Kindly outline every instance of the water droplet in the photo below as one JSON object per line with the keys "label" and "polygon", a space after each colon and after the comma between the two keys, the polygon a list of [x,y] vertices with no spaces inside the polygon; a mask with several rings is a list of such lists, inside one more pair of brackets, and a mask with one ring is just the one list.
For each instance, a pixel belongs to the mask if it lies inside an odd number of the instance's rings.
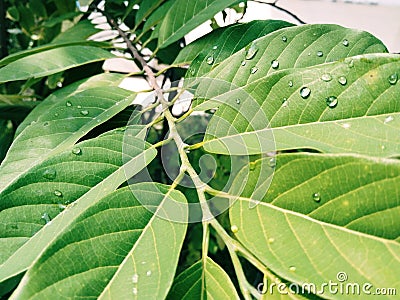
{"label": "water droplet", "polygon": [[352,58],[348,63],[348,67],[351,68],[355,67],[354,66],[354,61]]}
{"label": "water droplet", "polygon": [[50,223],[51,221],[51,219],[48,213],[43,213],[43,215],[41,217],[42,220],[44,220],[46,224]]}
{"label": "water droplet", "polygon": [[246,61],[242,61],[241,66],[245,66],[246,65]]}
{"label": "water droplet", "polygon": [[75,155],[81,155],[82,153],[82,152],[81,148],[77,147],[72,149],[72,153]]}
{"label": "water droplet", "polygon": [[294,272],[296,271],[296,267],[294,266],[290,266],[289,269],[289,271]]}
{"label": "water droplet", "polygon": [[218,47],[219,46],[215,45],[211,48],[214,50],[216,50]]}
{"label": "water droplet", "polygon": [[258,51],[258,49],[255,43],[254,42],[246,52],[246,54],[245,58],[248,60],[253,59],[251,58],[255,58],[254,57]]}
{"label": "water droplet", "polygon": [[57,117],[60,115],[57,113],[55,113],[54,116]]}
{"label": "water droplet", "polygon": [[286,36],[282,36],[282,40],[283,42],[287,42],[287,37]]}
{"label": "water droplet", "polygon": [[274,244],[275,239],[271,237],[271,238],[268,239],[268,243],[272,244],[273,242]]}
{"label": "water droplet", "polygon": [[49,121],[48,123],[47,121],[43,123],[43,127],[44,125],[45,127],[49,125]]}
{"label": "water droplet", "polygon": [[207,64],[209,64],[209,65],[213,64],[214,60],[213,56],[209,56],[206,60]]}
{"label": "water droplet", "polygon": [[257,72],[258,68],[256,67],[252,67],[250,71],[251,74],[253,74]]}
{"label": "water droplet", "polygon": [[240,104],[241,99],[240,101],[239,97],[237,100],[236,98],[236,104]]}
{"label": "water droplet", "polygon": [[63,195],[61,191],[57,190],[55,190],[54,193],[54,195],[58,197],[62,197]]}
{"label": "water droplet", "polygon": [[348,47],[349,45],[349,41],[346,39],[344,39],[342,43],[345,47]]}
{"label": "water droplet", "polygon": [[386,124],[394,120],[393,116],[389,116],[385,118],[384,123],[385,124]]}
{"label": "water droplet", "polygon": [[314,193],[312,196],[313,200],[316,202],[320,202],[321,198],[320,194],[318,193]]}
{"label": "water droplet", "polygon": [[134,284],[138,283],[139,275],[138,274],[134,274],[132,277],[132,283],[136,283]]}
{"label": "water droplet", "polygon": [[66,101],[66,105],[67,107],[71,107],[72,105],[73,104],[69,101]]}
{"label": "water droplet", "polygon": [[321,77],[321,81],[322,80],[326,82],[328,82],[332,80],[332,76],[331,75],[326,73],[327,74],[323,74]]}
{"label": "water droplet", "polygon": [[288,106],[288,102],[287,98],[283,98],[282,103],[282,107],[287,107]]}
{"label": "water droplet", "polygon": [[231,227],[231,231],[234,233],[237,233],[239,229],[237,225],[232,225]]}
{"label": "water droplet", "polygon": [[270,158],[268,163],[271,168],[275,168],[276,166],[276,158],[274,157],[272,157]]}
{"label": "water droplet", "polygon": [[330,97],[326,98],[326,104],[331,108],[335,108],[337,106],[338,102],[337,97],[333,96],[328,96]]}
{"label": "water droplet", "polygon": [[391,74],[388,78],[389,83],[392,85],[396,84],[398,80],[398,76],[397,73],[393,73],[395,74]]}
{"label": "water droplet", "polygon": [[386,147],[383,145],[381,147],[382,150],[385,150]]}
{"label": "water droplet", "polygon": [[347,80],[345,76],[341,76],[338,78],[338,82],[342,85],[346,85],[347,84]]}
{"label": "water droplet", "polygon": [[147,276],[151,276],[152,272],[151,270],[148,270],[146,273]]}
{"label": "water droplet", "polygon": [[136,287],[135,286],[132,290],[132,293],[135,295],[137,295],[138,291]]}
{"label": "water droplet", "polygon": [[89,111],[87,110],[83,110],[80,112],[83,116],[87,116],[89,113]]}
{"label": "water droplet", "polygon": [[43,172],[42,176],[47,179],[52,180],[56,178],[56,170],[54,169],[47,169]]}
{"label": "water droplet", "polygon": [[308,98],[311,93],[311,90],[307,87],[302,87],[300,90],[300,96],[304,99]]}
{"label": "water droplet", "polygon": [[279,62],[277,60],[273,60],[272,62],[271,60],[271,66],[273,69],[277,69],[279,66]]}
{"label": "water droplet", "polygon": [[255,168],[255,163],[254,162],[250,162],[249,167],[250,171],[253,171]]}
{"label": "water droplet", "polygon": [[317,55],[318,57],[322,57],[323,56],[323,52],[321,51],[317,51]]}
{"label": "water droplet", "polygon": [[350,123],[343,123],[342,126],[343,128],[348,129],[352,126],[351,125]]}
{"label": "water droplet", "polygon": [[78,105],[77,108],[80,109],[83,107],[80,105]]}
{"label": "water droplet", "polygon": [[142,265],[146,264],[146,261],[142,261],[141,263]]}
{"label": "water droplet", "polygon": [[290,80],[288,83],[289,88],[290,87],[293,87],[293,81]]}

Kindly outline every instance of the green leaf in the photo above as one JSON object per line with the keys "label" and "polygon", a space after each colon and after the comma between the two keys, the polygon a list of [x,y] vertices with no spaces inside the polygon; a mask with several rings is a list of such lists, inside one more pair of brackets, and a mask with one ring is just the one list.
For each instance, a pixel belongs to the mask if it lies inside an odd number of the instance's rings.
{"label": "green leaf", "polygon": [[162,21],[168,11],[171,7],[174,2],[174,0],[169,0],[171,1],[167,1],[160,6],[148,17],[143,26],[143,32],[147,32],[150,29],[155,26],[160,22]]}
{"label": "green leaf", "polygon": [[[119,88],[111,86],[105,86],[85,89],[56,102],[52,107],[44,111],[28,126],[17,136],[0,168],[0,193],[12,182],[45,159],[65,150],[74,145],[78,140],[84,136],[95,127],[104,122],[130,105],[135,94]],[[52,103],[53,105],[54,98],[49,98]]]}
{"label": "green leaf", "polygon": [[117,87],[122,81],[125,77],[121,74],[111,73],[104,73],[87,78],[71,84],[63,88],[56,91],[50,95],[43,101],[38,104],[35,108],[24,120],[18,127],[16,132],[16,136],[20,134],[23,130],[33,122],[36,122],[44,114],[55,107],[59,106],[60,101],[73,96],[85,90],[97,87],[112,86]]}
{"label": "green leaf", "polygon": [[78,23],[64,32],[60,33],[51,43],[28,49],[14,53],[0,60],[0,67],[8,64],[16,60],[26,56],[32,55],[32,54],[60,47],[75,45],[85,45],[92,46],[105,47],[109,45],[108,43],[92,41],[87,40],[90,36],[100,31],[88,20],[83,20]]}
{"label": "green leaf", "polygon": [[216,67],[223,61],[227,59],[254,40],[260,37],[265,36],[275,31],[286,27],[293,26],[293,24],[284,21],[276,20],[258,20],[247,23],[239,24],[228,27],[218,35],[218,39],[211,47],[203,47],[192,63],[189,76],[195,77],[198,76],[202,76]]}
{"label": "green leaf", "polygon": [[142,2],[141,0],[140,6],[137,12],[136,13],[135,20],[135,24],[137,24],[148,18],[150,14],[152,14],[153,11],[160,6],[160,4],[165,0],[155,0],[157,1],[151,0],[143,0]]}
{"label": "green leaf", "polygon": [[[375,288],[385,288],[389,287],[399,289],[400,267],[399,259],[400,243],[365,234],[342,227],[322,222],[305,215],[277,207],[269,203],[259,202],[246,198],[241,198],[230,208],[231,223],[239,228],[235,235],[242,244],[250,251],[267,267],[276,274],[289,281],[297,284],[310,283],[315,284],[318,290],[325,285],[324,293],[320,296],[332,299],[353,299],[354,295],[350,293],[336,293],[330,292],[326,285],[330,282],[340,283],[336,276],[344,271],[349,279],[343,284],[352,283],[360,284],[360,290],[366,282]],[[388,296],[381,296],[386,299],[396,299],[397,296]]]}
{"label": "green leaf", "polygon": [[[15,291],[12,299],[50,298],[56,293],[62,293],[64,297],[95,297],[99,299],[113,299],[148,298],[163,299],[167,293],[172,282],[186,230],[187,224],[170,222],[152,213],[156,210],[163,210],[172,202],[177,201],[184,204],[186,200],[180,192],[169,190],[169,187],[152,183],[141,183],[120,189],[108,195],[89,208],[70,225],[67,231],[60,236],[44,253],[31,269],[26,274],[23,285]],[[151,208],[142,206],[143,199],[138,199],[138,195],[144,198],[147,203],[152,203]],[[187,211],[180,211],[183,219],[187,218]],[[62,268],[60,273],[60,263]]]}
{"label": "green leaf", "polygon": [[387,239],[398,240],[400,235],[400,220],[398,216],[400,209],[400,194],[397,187],[400,183],[400,163],[396,160],[335,155],[297,154],[285,154],[274,157],[267,157],[252,163],[240,172],[232,185],[231,194],[238,195],[267,203],[308,216],[316,220],[340,226],[352,230]]}
{"label": "green leaf", "polygon": [[[207,76],[211,78],[224,80],[231,83],[234,86],[240,87],[278,71],[293,68],[302,68],[339,60],[344,58],[362,54],[373,53],[388,52],[382,42],[369,33],[361,31],[330,24],[312,24],[309,25],[290,27],[277,30],[267,35],[256,40],[224,61],[214,69]],[[273,61],[277,61],[280,65],[272,64]],[[253,68],[257,68],[256,72],[252,71]]]}
{"label": "green leaf", "polygon": [[24,80],[32,78],[38,78],[46,76],[89,63],[103,60],[114,57],[110,52],[93,46],[66,46],[63,47],[52,49],[30,55],[19,59],[5,66],[0,69],[0,83],[18,80]]}
{"label": "green leaf", "polygon": [[[253,154],[278,150],[301,148],[310,148],[325,152],[347,152],[386,157],[398,156],[400,152],[400,138],[397,133],[399,128],[400,108],[397,98],[400,87],[396,80],[400,62],[400,56],[387,54],[370,54],[346,59],[342,61],[324,64],[308,68],[284,70],[252,82],[241,88],[220,92],[221,84],[217,81],[208,85],[211,93],[218,94],[218,103],[223,103],[209,123],[204,140],[204,146],[207,151],[226,154]],[[324,80],[327,75],[330,80]]]}
{"label": "green leaf", "polygon": [[119,130],[112,131],[94,139],[82,142],[76,145],[71,145],[62,152],[45,160],[31,169],[3,191],[0,195],[1,200],[1,241],[2,247],[0,273],[0,282],[12,277],[24,271],[31,266],[59,235],[68,230],[73,221],[102,198],[119,187],[123,183],[144,168],[156,156],[156,150],[139,137],[140,128],[128,127],[126,132]]}
{"label": "green leaf", "polygon": [[220,11],[230,6],[242,2],[238,0],[216,0],[196,1],[176,0],[168,12],[160,25],[160,30],[158,44],[159,48],[164,48],[183,37],[197,26],[210,19]]}
{"label": "green leaf", "polygon": [[176,278],[170,292],[169,293],[167,299],[240,299],[231,280],[224,270],[210,258],[206,257],[205,261],[199,261],[185,270],[180,274]]}

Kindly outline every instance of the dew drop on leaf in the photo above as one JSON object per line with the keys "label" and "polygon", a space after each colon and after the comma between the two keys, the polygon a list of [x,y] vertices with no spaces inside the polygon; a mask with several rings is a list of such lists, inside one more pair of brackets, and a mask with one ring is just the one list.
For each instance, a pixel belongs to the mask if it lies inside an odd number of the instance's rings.
{"label": "dew drop on leaf", "polygon": [[344,39],[342,43],[345,47],[348,47],[349,45],[349,41],[346,39]]}
{"label": "dew drop on leaf", "polygon": [[236,104],[240,104],[241,100],[239,98],[237,99],[236,100]]}
{"label": "dew drop on leaf", "polygon": [[209,64],[209,65],[213,64],[214,60],[213,56],[209,56],[206,60],[207,64]]}
{"label": "dew drop on leaf", "polygon": [[271,168],[275,168],[276,166],[276,158],[274,157],[272,157],[270,158],[268,163]]}
{"label": "dew drop on leaf", "polygon": [[77,147],[72,149],[72,153],[75,155],[81,155],[82,153],[82,152],[81,148]]}
{"label": "dew drop on leaf", "polygon": [[321,81],[322,80],[326,82],[328,82],[332,80],[332,76],[330,74],[326,73],[327,74],[323,74],[321,77]]}
{"label": "dew drop on leaf", "polygon": [[83,110],[80,112],[83,116],[87,116],[89,113],[89,111],[87,110]]}
{"label": "dew drop on leaf", "polygon": [[277,69],[279,66],[279,62],[277,60],[273,60],[272,62],[271,60],[271,66],[273,69]]}
{"label": "dew drop on leaf", "polygon": [[257,72],[258,70],[258,68],[256,67],[252,67],[250,71],[251,74],[253,74]]}
{"label": "dew drop on leaf", "polygon": [[47,224],[51,222],[51,219],[48,213],[45,212],[41,217],[41,219],[45,221],[46,223]]}
{"label": "dew drop on leaf", "polygon": [[347,84],[347,80],[345,76],[341,76],[338,78],[338,82],[342,85],[346,85]]}
{"label": "dew drop on leaf", "polygon": [[258,51],[258,49],[255,43],[254,42],[246,52],[246,54],[245,58],[248,60],[253,59],[251,58],[255,58],[254,57]]}
{"label": "dew drop on leaf", "polygon": [[239,229],[237,225],[232,225],[231,227],[231,231],[234,233],[237,233]]}
{"label": "dew drop on leaf", "polygon": [[67,101],[66,104],[67,107],[71,107],[72,105],[73,104],[69,101]]}
{"label": "dew drop on leaf", "polygon": [[286,36],[282,36],[282,40],[283,42],[287,42],[287,37]]}
{"label": "dew drop on leaf", "polygon": [[214,50],[216,50],[218,47],[219,46],[215,45],[211,48]]}
{"label": "dew drop on leaf", "polygon": [[283,98],[282,103],[282,107],[287,107],[288,106],[288,102],[287,98]]}
{"label": "dew drop on leaf", "polygon": [[288,83],[289,88],[290,87],[293,87],[293,81],[290,80]]}
{"label": "dew drop on leaf", "polygon": [[246,65],[246,61],[242,61],[241,66],[245,66]]}
{"label": "dew drop on leaf", "polygon": [[55,190],[54,193],[54,195],[58,197],[62,197],[63,195],[61,191],[57,190]]}
{"label": "dew drop on leaf", "polygon": [[394,120],[393,116],[389,116],[385,118],[384,123],[385,124],[386,124]]}
{"label": "dew drop on leaf", "polygon": [[300,90],[300,96],[305,99],[309,97],[311,93],[311,90],[307,87],[302,87]]}
{"label": "dew drop on leaf", "polygon": [[54,116],[57,117],[60,115],[57,113],[55,113]]}
{"label": "dew drop on leaf", "polygon": [[320,193],[316,192],[318,193],[314,193],[312,196],[313,200],[316,202],[320,202],[321,198]]}
{"label": "dew drop on leaf", "polygon": [[328,96],[330,97],[326,98],[326,102],[328,106],[328,107],[333,108],[335,108],[337,106],[338,102],[337,97],[333,96]]}
{"label": "dew drop on leaf", "polygon": [[47,179],[52,180],[56,178],[56,170],[54,169],[47,169],[43,172],[42,176]]}
{"label": "dew drop on leaf", "polygon": [[395,74],[391,74],[388,79],[389,83],[392,85],[396,84],[398,80],[398,76],[397,73],[393,73]]}
{"label": "dew drop on leaf", "polygon": [[274,244],[275,239],[271,237],[271,238],[268,239],[268,243],[272,244],[273,242]]}
{"label": "dew drop on leaf", "polygon": [[152,272],[151,270],[148,270],[146,273],[147,276],[151,276]]}
{"label": "dew drop on leaf", "polygon": [[296,271],[296,267],[294,266],[290,266],[289,269],[289,271],[294,272]]}
{"label": "dew drop on leaf", "polygon": [[318,57],[322,57],[323,56],[323,52],[321,51],[317,51],[317,55]]}
{"label": "dew drop on leaf", "polygon": [[354,66],[354,61],[352,58],[348,63],[348,67],[351,68],[355,67]]}
{"label": "dew drop on leaf", "polygon": [[80,109],[83,107],[80,105],[78,105],[77,108]]}
{"label": "dew drop on leaf", "polygon": [[136,283],[134,284],[138,283],[139,275],[138,274],[134,274],[132,277],[132,283]]}

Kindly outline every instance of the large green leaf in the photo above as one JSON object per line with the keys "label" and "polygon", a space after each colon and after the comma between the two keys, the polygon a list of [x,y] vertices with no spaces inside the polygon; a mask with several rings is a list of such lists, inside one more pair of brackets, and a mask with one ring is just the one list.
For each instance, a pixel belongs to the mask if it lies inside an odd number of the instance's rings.
{"label": "large green leaf", "polygon": [[348,58],[342,61],[324,64],[308,68],[284,70],[252,82],[241,88],[219,91],[221,84],[217,81],[209,84],[209,90],[218,95],[219,103],[223,103],[211,120],[207,128],[204,147],[207,151],[226,154],[252,154],[276,150],[299,148],[311,148],[325,152],[348,152],[387,157],[398,156],[400,152],[400,138],[397,133],[400,125],[400,105],[397,98],[400,86],[397,82],[400,59],[400,55],[380,54],[369,54]]}
{"label": "large green leaf", "polygon": [[114,57],[110,52],[100,48],[92,46],[68,46],[47,50],[24,57],[10,63],[0,69],[0,83],[19,80],[24,80],[32,78],[39,78],[60,72],[72,68],[93,62],[99,61]]}
{"label": "large green leaf", "polygon": [[55,48],[72,45],[80,45],[101,46],[105,46],[109,45],[108,43],[91,41],[87,40],[90,36],[100,31],[88,20],[82,20],[74,26],[70,28],[64,32],[60,33],[51,43],[25,50],[14,53],[0,60],[0,67],[1,67],[23,57],[31,55],[40,52]]}
{"label": "large green leaf", "polygon": [[233,299],[240,299],[231,280],[224,270],[210,258],[208,257],[203,261],[199,261],[185,270],[175,278],[174,283],[168,295],[168,299],[224,299],[228,300]]}
{"label": "large green leaf", "polygon": [[198,1],[176,0],[167,13],[162,23],[159,24],[160,28],[158,45],[161,49],[169,45],[183,37],[192,30],[196,28],[197,26],[210,19],[216,14],[222,10],[230,6],[242,2],[239,0],[210,0]]}
{"label": "large green leaf", "polygon": [[189,76],[195,77],[198,76],[202,76],[216,67],[223,61],[231,56],[257,38],[267,35],[279,29],[286,27],[293,26],[293,24],[284,21],[276,20],[258,20],[247,23],[239,24],[228,27],[220,33],[217,41],[214,41],[213,45],[209,47],[204,47],[200,49],[195,49],[199,52],[197,56],[193,61],[190,70]]}
{"label": "large green leaf", "polygon": [[[84,90],[58,101],[48,109],[44,111],[27,127],[17,136],[0,168],[0,193],[11,183],[31,168],[38,164],[45,159],[67,149],[68,149],[95,127],[104,122],[130,105],[134,96],[131,92],[112,86],[104,86]],[[49,98],[49,101],[53,102],[54,98]]]}
{"label": "large green leaf", "polygon": [[222,62],[206,76],[211,78],[225,80],[235,86],[239,87],[275,72],[290,68],[303,68],[362,54],[373,53],[388,52],[382,42],[369,33],[361,31],[330,24],[312,24],[310,25],[298,26],[280,29],[260,38],[255,40],[250,44],[227,59]]}
{"label": "large green leaf", "polygon": [[233,183],[231,193],[267,203],[308,216],[314,219],[371,235],[400,241],[400,221],[398,217],[400,210],[400,192],[398,188],[400,184],[400,161],[394,160],[334,155],[296,154],[287,154],[274,157],[267,157],[252,163],[240,172]]}
{"label": "large green leaf", "polygon": [[12,277],[27,269],[60,234],[68,230],[70,224],[88,208],[98,202],[101,198],[118,188],[121,184],[144,168],[156,156],[156,150],[145,142],[140,136],[141,127],[128,127],[126,132],[118,129],[96,138],[63,148],[63,152],[53,155],[31,169],[3,191],[0,195],[1,215],[1,247],[5,250],[1,251],[0,282]]}
{"label": "large green leaf", "polygon": [[[291,282],[299,284],[314,284],[319,292],[325,284],[324,293],[319,296],[331,299],[354,299],[355,295],[350,292],[335,293],[326,286],[331,282],[338,284],[359,284],[361,294],[364,284],[370,284],[372,294],[376,288],[392,288],[399,289],[400,267],[400,243],[366,234],[316,220],[306,215],[280,208],[269,203],[259,202],[246,198],[240,198],[233,206],[230,212],[232,224],[236,225],[238,229],[235,235],[262,263],[279,276]],[[397,296],[383,295],[382,299],[396,299]],[[348,278],[341,282],[339,278],[344,278],[343,271]]]}
{"label": "large green leaf", "polygon": [[[10,299],[46,299],[51,298],[56,294],[61,294],[65,297],[77,297],[86,298],[95,297],[99,299],[164,299],[172,283],[187,225],[183,223],[174,223],[159,217],[150,211],[162,210],[173,201],[187,202],[183,195],[160,184],[148,183],[142,183],[120,189],[108,195],[89,208],[70,225],[67,231],[63,234],[47,249],[36,263],[27,273],[21,285]],[[141,199],[136,199],[139,194],[148,203],[152,203],[152,207],[147,208],[141,205]],[[187,211],[180,211],[182,220],[187,218]],[[157,193],[153,192],[156,187]]]}

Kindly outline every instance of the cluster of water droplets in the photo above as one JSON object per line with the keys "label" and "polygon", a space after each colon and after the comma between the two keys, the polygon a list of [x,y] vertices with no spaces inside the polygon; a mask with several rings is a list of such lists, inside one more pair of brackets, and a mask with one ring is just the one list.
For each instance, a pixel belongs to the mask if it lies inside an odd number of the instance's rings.
{"label": "cluster of water droplets", "polygon": [[[132,282],[134,286],[133,285],[132,292],[135,295],[139,294],[138,293],[138,288],[137,286],[139,282],[139,274],[135,273],[132,277]],[[145,274],[146,274],[146,277],[150,277],[152,275],[152,271],[151,270],[147,270]],[[144,261],[142,261],[141,264],[144,265],[147,263]]]}

